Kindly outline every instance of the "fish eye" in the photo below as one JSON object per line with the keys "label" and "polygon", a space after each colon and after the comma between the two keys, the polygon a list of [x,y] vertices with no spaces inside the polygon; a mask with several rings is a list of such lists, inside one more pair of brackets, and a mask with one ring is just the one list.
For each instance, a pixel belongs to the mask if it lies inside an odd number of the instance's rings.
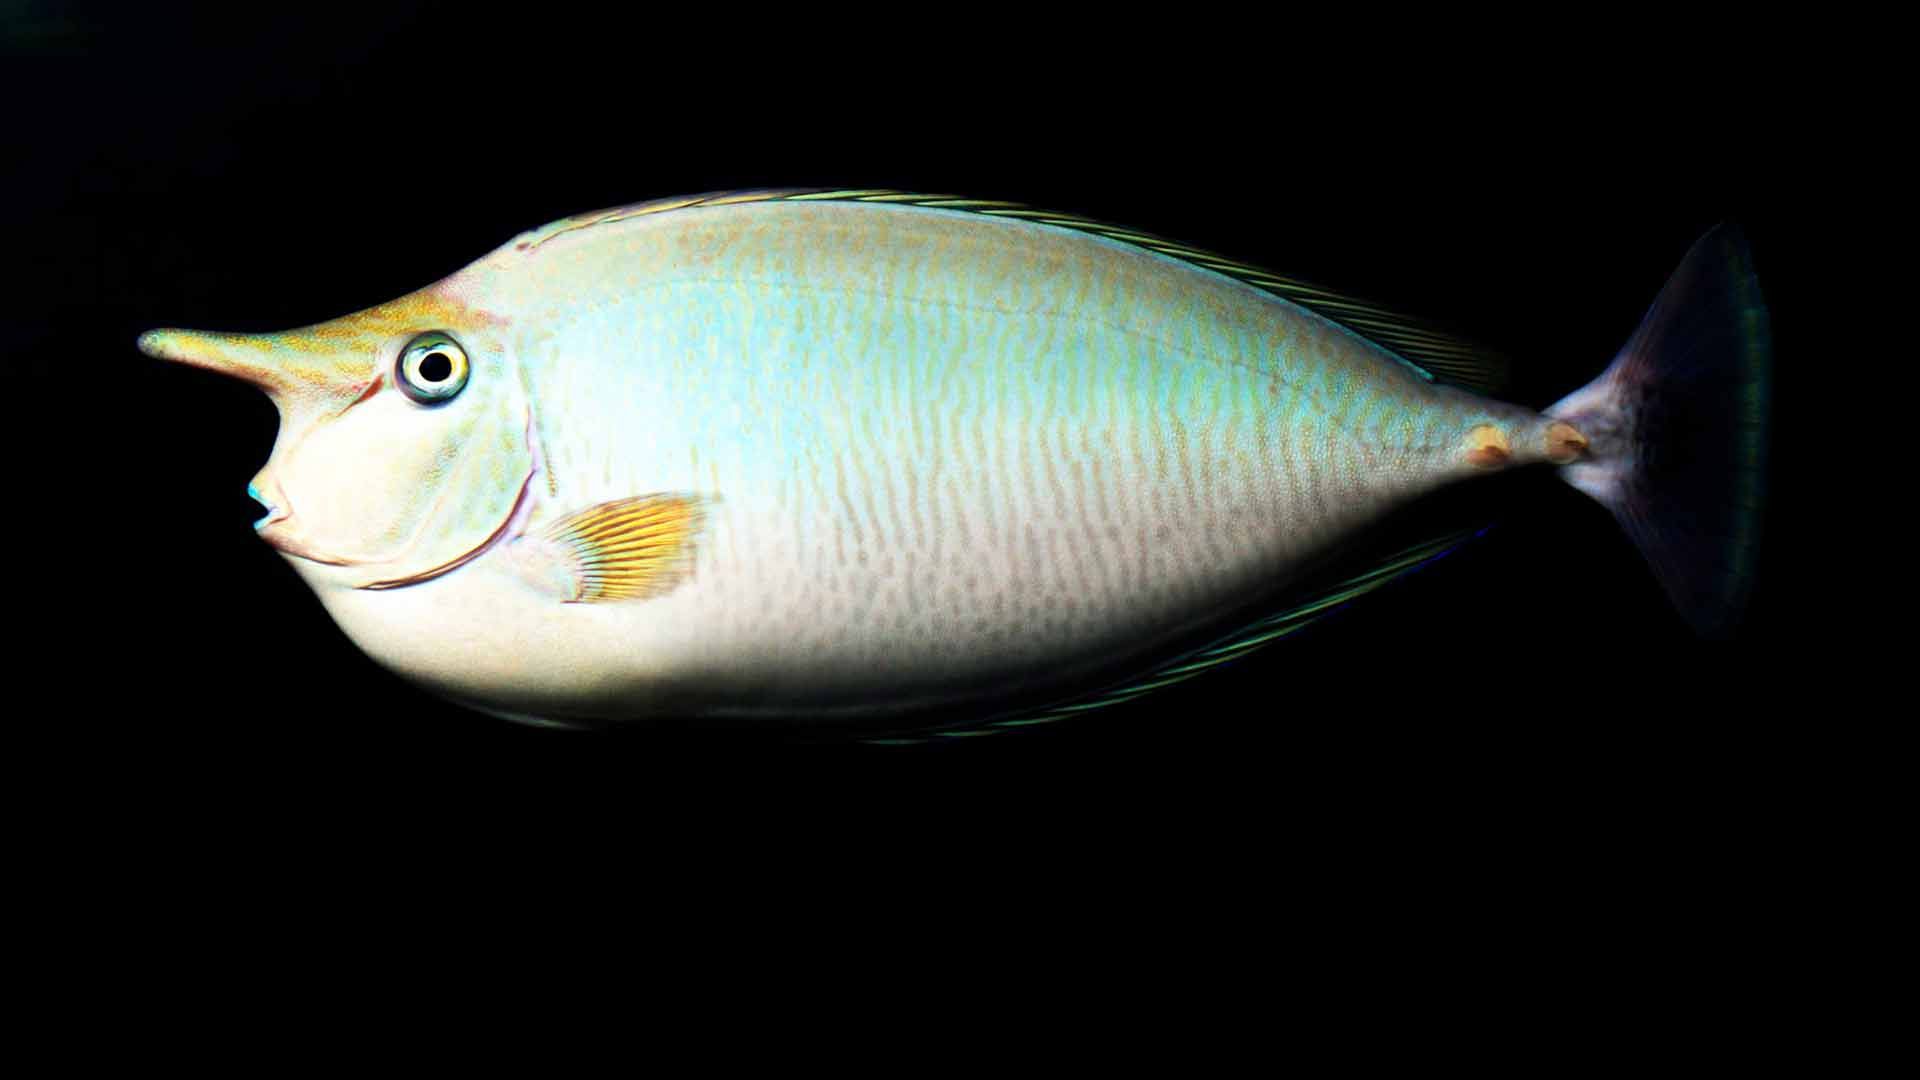
{"label": "fish eye", "polygon": [[409,400],[424,405],[439,405],[459,394],[468,380],[469,366],[465,351],[450,335],[439,331],[430,331],[414,337],[400,352],[395,369],[396,381]]}

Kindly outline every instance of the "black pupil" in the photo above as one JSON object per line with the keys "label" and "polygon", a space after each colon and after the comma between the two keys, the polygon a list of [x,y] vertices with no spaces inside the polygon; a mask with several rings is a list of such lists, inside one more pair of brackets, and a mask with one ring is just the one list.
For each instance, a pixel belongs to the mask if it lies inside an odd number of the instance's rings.
{"label": "black pupil", "polygon": [[419,365],[419,374],[424,381],[437,383],[448,378],[452,371],[452,362],[444,353],[436,351],[429,354],[422,359]]}

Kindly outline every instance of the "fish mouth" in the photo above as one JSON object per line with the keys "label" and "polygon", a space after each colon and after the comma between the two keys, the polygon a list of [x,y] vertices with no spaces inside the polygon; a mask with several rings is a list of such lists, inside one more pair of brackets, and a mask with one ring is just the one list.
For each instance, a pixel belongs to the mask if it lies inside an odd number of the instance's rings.
{"label": "fish mouth", "polygon": [[262,532],[269,526],[288,517],[291,512],[281,509],[260,492],[255,483],[249,482],[246,493],[267,511],[264,515],[251,524],[256,532]]}

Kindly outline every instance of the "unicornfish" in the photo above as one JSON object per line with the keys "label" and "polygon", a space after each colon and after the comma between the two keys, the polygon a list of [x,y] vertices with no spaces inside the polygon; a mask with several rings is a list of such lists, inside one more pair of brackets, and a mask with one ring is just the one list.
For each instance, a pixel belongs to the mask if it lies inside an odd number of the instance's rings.
{"label": "unicornfish", "polygon": [[1697,242],[1622,350],[1589,385],[1541,411],[1489,397],[1498,361],[1485,351],[1376,306],[1156,236],[1007,203],[880,191],[781,190],[673,198],[572,217],[526,233],[443,280],[386,304],[306,328],[263,334],[151,330],[137,344],[147,355],[226,373],[265,390],[280,414],[273,451],[248,488],[266,510],[254,527],[304,579],[347,635],[373,660],[432,692],[485,713],[536,723],[586,727],[661,718],[876,734],[1016,726],[1126,699],[1275,640],[1461,541],[1444,537],[1294,594],[1394,512],[1454,484],[1511,469],[1552,468],[1626,527],[1684,618],[1706,635],[1733,628],[1749,591],[1764,470],[1769,346],[1767,312],[1741,234],[1723,225]]}

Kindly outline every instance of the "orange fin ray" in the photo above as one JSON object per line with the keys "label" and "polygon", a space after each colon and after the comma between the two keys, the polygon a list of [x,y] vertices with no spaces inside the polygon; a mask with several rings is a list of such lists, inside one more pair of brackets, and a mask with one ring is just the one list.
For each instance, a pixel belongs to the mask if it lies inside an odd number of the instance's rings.
{"label": "orange fin ray", "polygon": [[602,503],[568,515],[543,529],[528,552],[558,574],[541,575],[566,590],[565,602],[578,603],[651,598],[670,591],[692,577],[694,540],[704,520],[703,498],[685,494],[652,494]]}

